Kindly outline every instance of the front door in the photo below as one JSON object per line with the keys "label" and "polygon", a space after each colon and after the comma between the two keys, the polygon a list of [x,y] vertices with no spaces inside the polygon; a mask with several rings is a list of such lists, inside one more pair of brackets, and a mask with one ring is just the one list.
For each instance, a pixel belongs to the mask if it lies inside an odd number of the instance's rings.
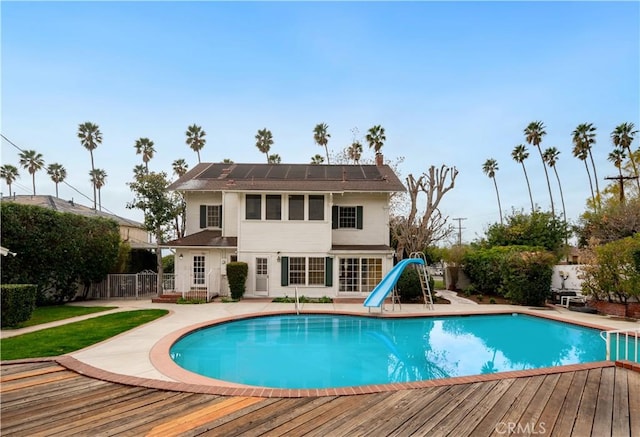
{"label": "front door", "polygon": [[256,262],[255,293],[261,295],[268,295],[268,258],[256,258]]}
{"label": "front door", "polygon": [[192,274],[192,287],[195,289],[199,289],[206,288],[205,267],[205,255],[194,255],[193,259]]}

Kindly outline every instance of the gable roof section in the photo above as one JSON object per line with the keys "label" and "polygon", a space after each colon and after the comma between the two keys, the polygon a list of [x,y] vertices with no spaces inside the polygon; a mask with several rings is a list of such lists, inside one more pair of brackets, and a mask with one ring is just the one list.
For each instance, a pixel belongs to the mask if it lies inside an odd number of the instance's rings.
{"label": "gable roof section", "polygon": [[402,192],[407,190],[389,165],[323,165],[301,164],[242,164],[200,163],[168,187],[172,191],[282,191],[353,192]]}
{"label": "gable roof section", "polygon": [[115,220],[121,226],[126,226],[138,228],[145,228],[142,223],[115,215],[93,209],[77,203],[72,200],[66,200],[49,195],[16,195],[9,197],[3,197],[2,201],[14,202],[19,204],[26,205],[38,206],[51,209],[60,212],[70,213],[90,217],[101,217]]}
{"label": "gable roof section", "polygon": [[170,241],[161,245],[161,247],[199,247],[203,246],[212,247],[226,247],[233,248],[237,247],[237,237],[222,237],[221,231],[205,230],[181,238]]}

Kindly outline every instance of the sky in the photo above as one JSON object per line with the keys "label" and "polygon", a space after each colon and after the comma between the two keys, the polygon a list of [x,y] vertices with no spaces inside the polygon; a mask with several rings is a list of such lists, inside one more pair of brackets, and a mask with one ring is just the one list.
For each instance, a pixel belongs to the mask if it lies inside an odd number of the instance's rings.
{"label": "sky", "polygon": [[[590,194],[584,163],[572,156],[571,132],[581,123],[593,123],[598,132],[593,151],[600,187],[607,185],[604,177],[617,175],[617,169],[606,159],[613,146],[609,135],[617,125],[629,121],[640,127],[640,2],[49,2],[1,2],[1,51],[1,163],[20,167],[17,147],[42,153],[46,165],[56,162],[67,168],[67,183],[59,186],[60,197],[91,206],[90,156],[77,137],[78,124],[89,121],[99,125],[104,141],[94,152],[95,165],[108,173],[101,197],[104,210],[142,222],[142,212],[125,208],[134,197],[128,187],[134,166],[143,162],[133,146],[138,138],[147,137],[155,143],[155,155],[149,164],[150,171],[172,172],[171,162],[182,157],[193,168],[198,156],[185,144],[185,128],[195,122],[207,132],[202,162],[220,162],[227,157],[237,163],[262,163],[267,158],[254,146],[257,130],[268,127],[275,140],[270,152],[280,154],[283,163],[309,163],[312,156],[325,153],[313,140],[313,127],[319,123],[329,124],[329,152],[338,153],[354,141],[354,127],[365,147],[363,159],[374,157],[363,138],[373,125],[384,126],[387,139],[382,149],[386,161],[396,164],[400,179],[426,172],[431,165],[456,167],[459,172],[454,189],[446,194],[439,208],[457,228],[460,222],[463,243],[480,239],[490,224],[500,221],[494,182],[481,171],[488,157],[498,160],[496,179],[504,214],[531,208],[522,166],[510,157],[514,146],[526,143],[523,130],[531,121],[542,121],[547,129],[541,148],[556,147],[561,153],[557,165],[569,221],[576,223]],[[548,188],[538,150],[527,145],[530,155],[525,162],[535,203],[546,211],[550,209]],[[36,194],[55,194],[55,185],[44,170],[36,173]],[[11,187],[18,194],[32,194],[31,174],[20,168],[20,177]],[[559,190],[554,175],[550,175],[556,211],[561,211]],[[8,195],[8,187],[2,180],[2,195]]]}

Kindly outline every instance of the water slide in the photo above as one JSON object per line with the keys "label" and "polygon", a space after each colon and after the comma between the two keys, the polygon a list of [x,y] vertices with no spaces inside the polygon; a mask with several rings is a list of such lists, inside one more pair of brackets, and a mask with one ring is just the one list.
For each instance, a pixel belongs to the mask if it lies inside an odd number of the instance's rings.
{"label": "water slide", "polygon": [[423,259],[419,258],[408,258],[402,260],[392,268],[389,272],[371,292],[364,303],[364,307],[380,307],[387,296],[391,293],[404,269],[410,264],[417,264],[422,265],[425,263]]}

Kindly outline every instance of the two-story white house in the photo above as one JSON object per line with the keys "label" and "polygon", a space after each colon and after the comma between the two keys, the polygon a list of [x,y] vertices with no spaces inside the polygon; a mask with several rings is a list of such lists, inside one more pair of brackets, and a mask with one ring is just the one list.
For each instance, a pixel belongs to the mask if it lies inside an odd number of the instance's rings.
{"label": "two-story white house", "polygon": [[394,250],[390,246],[390,198],[393,193],[405,191],[404,186],[390,167],[383,164],[380,154],[375,165],[245,164],[200,163],[171,185],[168,189],[182,192],[186,200],[186,220],[185,237],[169,242],[164,246],[175,250],[175,288],[177,292],[207,289],[210,295],[227,295],[226,263],[241,260],[249,265],[245,297],[277,296],[293,296],[296,286],[300,295],[311,297],[365,297],[392,267]]}

